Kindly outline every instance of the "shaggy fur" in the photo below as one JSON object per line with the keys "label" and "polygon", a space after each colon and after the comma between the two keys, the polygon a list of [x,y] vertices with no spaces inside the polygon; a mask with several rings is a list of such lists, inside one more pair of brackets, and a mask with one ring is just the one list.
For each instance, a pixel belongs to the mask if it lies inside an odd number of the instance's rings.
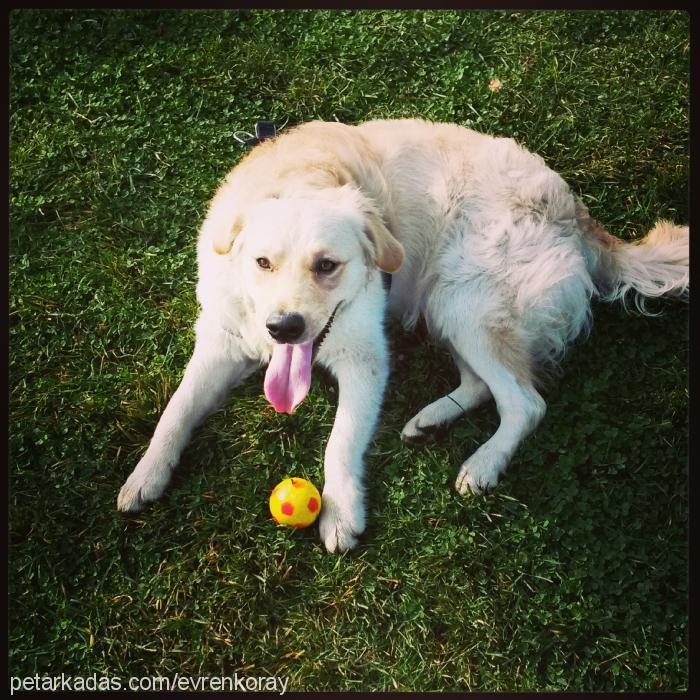
{"label": "shaggy fur", "polygon": [[[383,327],[385,308],[411,329],[422,316],[433,335],[448,346],[460,373],[460,387],[420,411],[401,431],[405,441],[417,440],[493,396],[502,422],[493,436],[462,464],[456,480],[458,491],[480,493],[494,487],[522,440],[540,423],[546,406],[536,387],[537,372],[560,359],[569,343],[591,326],[590,299],[631,302],[644,312],[644,297],[688,293],[688,229],[661,221],[640,243],[628,244],[609,235],[557,174],[511,139],[490,137],[455,125],[405,120],[369,122],[356,127],[324,122],[307,123],[257,147],[227,176],[211,203],[198,243],[200,315],[195,350],[182,382],[162,416],[150,446],[119,494],[118,508],[137,511],[162,494],[194,426],[238,383],[270,359],[274,343],[265,325],[275,313],[297,313],[306,321],[301,343],[317,338],[337,308],[333,323],[315,358],[339,379],[339,405],[326,451],[321,536],[329,551],[343,551],[355,545],[365,526],[363,455],[376,425],[388,372],[387,345]],[[382,287],[379,269],[395,273],[389,296]],[[329,275],[316,270],[319,259],[331,259],[338,267]]]}

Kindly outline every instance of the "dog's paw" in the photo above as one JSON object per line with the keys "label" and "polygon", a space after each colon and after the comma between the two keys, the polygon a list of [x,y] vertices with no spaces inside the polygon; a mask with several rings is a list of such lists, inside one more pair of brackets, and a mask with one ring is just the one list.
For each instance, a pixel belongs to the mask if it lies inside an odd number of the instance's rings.
{"label": "dog's paw", "polygon": [[448,423],[446,422],[431,424],[424,424],[420,420],[422,412],[413,417],[404,427],[401,433],[401,438],[404,443],[411,445],[418,445],[423,444],[431,438],[439,438],[444,436],[447,431]]}
{"label": "dog's paw", "polygon": [[171,470],[170,465],[162,466],[156,465],[144,458],[139,463],[122,487],[117,498],[117,509],[122,512],[138,512],[143,510],[147,504],[160,498],[165,491],[169,482]]}
{"label": "dog's paw", "polygon": [[411,444],[420,444],[430,437],[440,438],[444,436],[452,422],[464,412],[460,404],[449,395],[441,398],[426,406],[413,417],[404,427],[401,433],[401,437],[404,442]]}
{"label": "dog's paw", "polygon": [[497,486],[501,474],[505,471],[508,462],[507,456],[501,453],[490,453],[485,450],[479,450],[462,465],[455,484],[456,489],[462,496],[470,492],[477,495],[483,495]]}
{"label": "dog's paw", "polygon": [[328,552],[333,553],[341,553],[353,548],[358,544],[360,535],[364,532],[366,525],[366,517],[364,500],[361,495],[351,495],[335,492],[325,489],[322,498],[323,504],[319,520],[319,530],[321,538]]}

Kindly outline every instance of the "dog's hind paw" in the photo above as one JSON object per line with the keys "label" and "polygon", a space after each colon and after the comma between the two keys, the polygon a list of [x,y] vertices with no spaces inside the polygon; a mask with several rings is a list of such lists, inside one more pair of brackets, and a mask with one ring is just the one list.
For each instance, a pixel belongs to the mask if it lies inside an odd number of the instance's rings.
{"label": "dog's hind paw", "polygon": [[401,433],[402,440],[409,444],[421,444],[429,438],[443,438],[453,421],[463,413],[464,409],[450,394],[426,406],[407,422]]}
{"label": "dog's hind paw", "polygon": [[478,450],[463,464],[457,477],[455,485],[456,489],[463,496],[470,492],[477,495],[482,495],[497,487],[500,475],[505,471],[508,462],[507,456],[501,453],[490,454],[486,451]]}
{"label": "dog's hind paw", "polygon": [[401,433],[401,438],[403,442],[409,445],[421,445],[427,442],[431,439],[443,439],[447,433],[449,427],[447,423],[436,424],[434,425],[420,426],[415,423],[415,418],[404,427]]}

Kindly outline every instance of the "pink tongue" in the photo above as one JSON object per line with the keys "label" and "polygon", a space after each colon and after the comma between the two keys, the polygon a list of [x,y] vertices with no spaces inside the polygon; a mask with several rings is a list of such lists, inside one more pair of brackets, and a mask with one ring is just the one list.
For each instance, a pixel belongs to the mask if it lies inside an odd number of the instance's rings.
{"label": "pink tongue", "polygon": [[265,396],[278,412],[293,413],[295,409],[303,400],[309,392],[311,381],[311,366],[313,341],[301,344],[275,344],[270,362],[265,376],[264,385]]}

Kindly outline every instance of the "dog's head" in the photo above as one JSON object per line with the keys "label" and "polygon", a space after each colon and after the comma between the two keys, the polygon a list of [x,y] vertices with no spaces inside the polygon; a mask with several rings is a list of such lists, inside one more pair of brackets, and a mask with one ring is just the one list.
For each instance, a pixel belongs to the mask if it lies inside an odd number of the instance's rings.
{"label": "dog's head", "polygon": [[341,303],[350,302],[367,282],[369,270],[376,268],[389,272],[397,271],[403,261],[404,249],[390,232],[376,208],[356,189],[348,185],[276,198],[267,198],[250,207],[213,238],[214,250],[220,255],[234,255],[242,289],[257,328],[279,344],[308,344],[320,335]]}

